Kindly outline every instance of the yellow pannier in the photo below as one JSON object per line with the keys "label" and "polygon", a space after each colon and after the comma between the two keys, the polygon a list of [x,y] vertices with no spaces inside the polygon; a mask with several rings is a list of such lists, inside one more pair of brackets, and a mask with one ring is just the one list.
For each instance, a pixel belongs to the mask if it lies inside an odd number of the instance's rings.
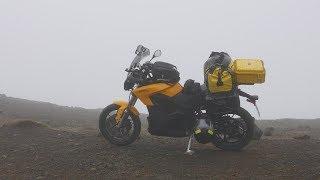
{"label": "yellow pannier", "polygon": [[[233,83],[232,76],[229,71],[223,70],[220,69],[222,68],[215,68],[213,72],[209,73],[208,74],[207,82],[208,84],[209,91],[212,93],[224,92],[231,91],[233,87]],[[219,82],[219,76],[222,76],[221,77],[221,82]],[[219,74],[220,72],[220,75]]]}
{"label": "yellow pannier", "polygon": [[234,74],[236,83],[239,85],[252,85],[258,83],[264,83],[265,81],[265,74],[266,74],[263,61],[258,59],[235,59],[232,63],[231,68]]}

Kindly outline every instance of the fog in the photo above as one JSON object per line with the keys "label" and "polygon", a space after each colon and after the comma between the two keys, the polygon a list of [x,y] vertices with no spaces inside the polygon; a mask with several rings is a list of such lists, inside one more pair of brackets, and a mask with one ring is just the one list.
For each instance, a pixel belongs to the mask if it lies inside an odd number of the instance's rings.
{"label": "fog", "polygon": [[[203,64],[209,55],[211,51],[226,51],[233,57],[239,57],[260,58],[264,60],[267,72],[266,84],[251,86],[240,86],[246,92],[259,95],[260,99],[258,105],[264,119],[289,117],[300,118],[313,118],[320,117],[319,104],[319,67],[320,27],[319,23],[320,15],[320,1],[315,0],[301,1],[296,0],[240,1],[171,1],[167,0],[155,1],[101,1],[57,0],[53,1],[35,0],[24,1],[12,0],[1,0],[0,5],[0,92],[10,96],[55,103],[60,105],[77,106],[88,108],[101,108],[111,103],[116,99],[128,99],[128,92],[123,91],[123,82],[126,75],[124,71],[134,57],[134,51],[137,45],[142,44],[152,50],[161,49],[163,54],[158,60],[170,62],[177,66],[181,74],[181,83],[188,79],[193,79],[203,83]],[[255,115],[254,108],[243,100],[242,105]],[[140,103],[139,108],[143,112],[147,112]]]}

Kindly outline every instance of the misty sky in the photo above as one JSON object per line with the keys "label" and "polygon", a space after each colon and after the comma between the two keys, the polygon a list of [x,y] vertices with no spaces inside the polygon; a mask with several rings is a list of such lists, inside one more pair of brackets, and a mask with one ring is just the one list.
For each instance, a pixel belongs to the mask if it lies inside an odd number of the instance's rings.
{"label": "misty sky", "polygon": [[[175,64],[180,71],[182,78],[181,83],[190,78],[203,83],[203,64],[212,50],[217,51],[226,51],[233,57],[263,58],[267,71],[266,84],[251,86],[242,86],[241,89],[260,96],[259,107],[262,113],[262,118],[282,118],[286,117],[307,118],[313,118],[320,117],[319,105],[320,99],[319,71],[320,65],[319,51],[320,43],[320,1],[314,0],[303,1],[299,0],[231,1],[189,1],[185,0],[177,1],[167,0],[153,1],[149,0],[103,1],[59,0],[30,0],[26,1],[10,0],[0,0],[0,75],[1,79],[0,92],[10,96],[50,102],[62,105],[75,106],[80,106],[88,108],[100,108],[109,104],[115,99],[127,99],[128,92],[123,91],[123,82],[126,75],[124,71],[134,57],[134,50],[138,44],[143,44],[152,50],[161,49],[164,55],[156,60],[166,61]],[[256,116],[253,106],[243,101],[242,105]],[[142,111],[146,111],[142,106],[138,105]]]}

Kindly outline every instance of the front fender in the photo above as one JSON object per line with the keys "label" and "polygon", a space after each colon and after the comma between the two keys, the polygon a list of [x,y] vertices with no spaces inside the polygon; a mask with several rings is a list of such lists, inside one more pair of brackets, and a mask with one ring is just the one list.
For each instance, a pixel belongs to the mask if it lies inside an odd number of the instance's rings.
{"label": "front fender", "polygon": [[[112,102],[115,104],[121,107],[117,110],[116,118],[117,124],[120,121],[123,114],[125,110],[128,106],[128,102],[124,101],[114,101],[116,102]],[[135,107],[131,107],[130,110],[130,112],[134,114],[134,115],[139,117],[140,113],[139,112]]]}

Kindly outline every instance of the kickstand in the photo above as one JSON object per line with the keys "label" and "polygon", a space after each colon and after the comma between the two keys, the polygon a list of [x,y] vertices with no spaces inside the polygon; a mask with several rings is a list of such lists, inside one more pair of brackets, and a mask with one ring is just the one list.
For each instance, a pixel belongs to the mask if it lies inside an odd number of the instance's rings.
{"label": "kickstand", "polygon": [[193,155],[195,153],[193,152],[195,151],[191,150],[191,146],[192,140],[194,137],[194,135],[192,134],[189,139],[187,149],[185,153],[185,154],[189,155]]}

